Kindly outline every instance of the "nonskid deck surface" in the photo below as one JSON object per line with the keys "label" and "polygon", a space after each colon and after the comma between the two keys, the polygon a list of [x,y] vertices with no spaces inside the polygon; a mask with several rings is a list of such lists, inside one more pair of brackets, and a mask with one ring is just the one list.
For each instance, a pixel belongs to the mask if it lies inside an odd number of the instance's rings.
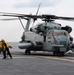
{"label": "nonskid deck surface", "polygon": [[32,52],[32,54],[30,55],[24,55],[24,53],[22,52],[11,52],[11,53],[13,57],[11,60],[9,57],[6,59],[2,59],[3,55],[1,53],[0,56],[0,75],[74,75],[74,54],[67,54],[63,57],[61,57],[53,56],[52,53],[46,52]]}

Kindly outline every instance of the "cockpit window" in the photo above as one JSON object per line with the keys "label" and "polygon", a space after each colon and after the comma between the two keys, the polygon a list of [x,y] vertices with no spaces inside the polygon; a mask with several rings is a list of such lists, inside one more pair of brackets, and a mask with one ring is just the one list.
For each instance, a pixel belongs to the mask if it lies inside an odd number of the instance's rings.
{"label": "cockpit window", "polygon": [[62,36],[67,36],[67,33],[65,32],[53,32],[53,34],[52,32],[53,36],[59,36],[64,35]]}

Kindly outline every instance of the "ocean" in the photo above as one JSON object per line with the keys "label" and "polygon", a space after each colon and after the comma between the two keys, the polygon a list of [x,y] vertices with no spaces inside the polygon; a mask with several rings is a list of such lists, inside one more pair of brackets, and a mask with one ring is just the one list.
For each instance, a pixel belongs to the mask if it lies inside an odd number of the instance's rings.
{"label": "ocean", "polygon": [[12,49],[10,49],[11,52],[15,51],[20,52],[25,51],[25,49],[20,49],[18,48],[19,42],[8,42],[9,45],[12,46]]}

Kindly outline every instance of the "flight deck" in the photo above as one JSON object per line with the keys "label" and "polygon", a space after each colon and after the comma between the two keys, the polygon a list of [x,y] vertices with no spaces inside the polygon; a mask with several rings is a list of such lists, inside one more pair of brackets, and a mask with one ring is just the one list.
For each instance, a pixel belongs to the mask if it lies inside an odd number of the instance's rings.
{"label": "flight deck", "polygon": [[6,59],[2,59],[3,55],[2,57],[2,54],[0,54],[0,75],[74,75],[74,54],[68,54],[63,57],[61,57],[53,56],[52,53],[47,53],[49,52],[43,53],[45,52],[41,53],[43,52],[40,53],[34,52],[30,55],[24,55],[24,53],[22,52],[11,52],[13,57],[11,60],[9,57]]}

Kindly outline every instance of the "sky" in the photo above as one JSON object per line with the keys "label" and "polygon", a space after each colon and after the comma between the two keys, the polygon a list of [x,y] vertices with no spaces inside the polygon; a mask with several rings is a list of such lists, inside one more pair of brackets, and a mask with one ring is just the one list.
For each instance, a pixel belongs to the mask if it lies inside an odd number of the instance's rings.
{"label": "sky", "polygon": [[[74,0],[0,0],[0,12],[16,13],[23,14],[30,14],[30,13],[35,15],[38,7],[39,3],[41,3],[40,9],[39,10],[38,15],[45,14],[51,14],[59,16],[72,17],[74,17]],[[23,29],[19,21],[19,20],[6,21],[2,21],[0,20],[0,39],[4,39],[9,42],[19,42],[21,39],[22,34],[24,30]],[[71,36],[74,37],[74,21],[65,21],[57,20],[55,21],[59,23],[63,26],[64,26],[68,25],[72,27],[73,31],[71,32]],[[0,19],[6,18],[11,18],[9,17],[0,16]],[[26,22],[27,21],[23,20],[22,21],[25,27]]]}

